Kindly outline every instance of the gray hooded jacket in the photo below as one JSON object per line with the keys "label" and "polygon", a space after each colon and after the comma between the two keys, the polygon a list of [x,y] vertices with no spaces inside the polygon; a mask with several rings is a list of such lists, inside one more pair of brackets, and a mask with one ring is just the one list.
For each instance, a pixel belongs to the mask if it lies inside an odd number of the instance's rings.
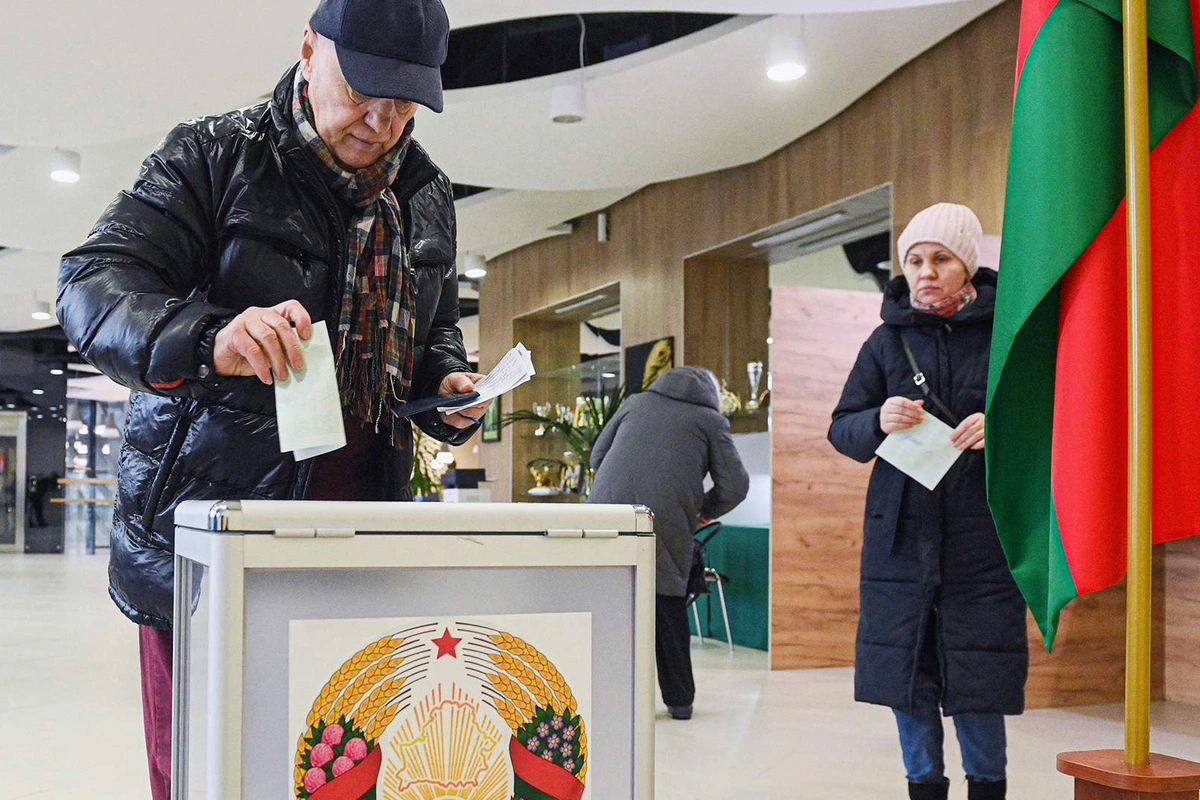
{"label": "gray hooded jacket", "polygon": [[[714,518],[729,512],[745,498],[750,483],[732,439],[728,422],[720,413],[717,387],[707,371],[695,366],[675,367],[655,381],[646,392],[630,396],[597,438],[590,461],[596,473],[589,503],[645,504],[654,512],[657,543],[656,593],[669,596],[685,596],[698,516]],[[706,493],[702,485],[707,474],[712,476],[714,487]]]}

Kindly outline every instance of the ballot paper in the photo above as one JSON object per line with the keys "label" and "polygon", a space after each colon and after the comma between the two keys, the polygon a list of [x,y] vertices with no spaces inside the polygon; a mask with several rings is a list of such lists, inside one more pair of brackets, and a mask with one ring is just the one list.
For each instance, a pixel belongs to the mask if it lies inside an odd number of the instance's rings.
{"label": "ballot paper", "polygon": [[535,373],[530,351],[519,341],[485,377],[475,384],[475,391],[479,392],[479,397],[467,403],[438,408],[441,413],[452,413],[478,405],[510,391],[530,379]]}
{"label": "ballot paper", "polygon": [[301,370],[289,370],[289,378],[274,381],[278,429],[281,452],[293,452],[295,460],[300,461],[330,452],[345,446],[346,442],[341,405],[330,338],[324,320],[313,324],[311,338],[301,342],[305,367]]}
{"label": "ballot paper", "polygon": [[963,452],[957,449],[951,441],[952,428],[927,412],[922,422],[910,428],[890,433],[877,449],[876,454],[927,488],[933,490]]}

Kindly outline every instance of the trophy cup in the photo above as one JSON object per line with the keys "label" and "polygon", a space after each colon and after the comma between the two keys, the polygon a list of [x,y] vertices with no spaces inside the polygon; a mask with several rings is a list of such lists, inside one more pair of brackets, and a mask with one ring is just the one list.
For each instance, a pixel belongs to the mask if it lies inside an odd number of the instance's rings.
{"label": "trophy cup", "polygon": [[760,407],[759,396],[759,387],[762,376],[763,364],[761,361],[753,361],[747,363],[747,371],[750,389],[748,397],[744,405],[746,412],[753,412],[758,411]]}
{"label": "trophy cup", "polygon": [[[541,404],[537,403],[532,403],[532,409],[535,414],[542,417],[546,417],[550,414],[552,407],[550,403]],[[533,432],[535,436],[541,437],[545,435],[547,431],[546,426],[544,422],[539,422],[538,426]]]}

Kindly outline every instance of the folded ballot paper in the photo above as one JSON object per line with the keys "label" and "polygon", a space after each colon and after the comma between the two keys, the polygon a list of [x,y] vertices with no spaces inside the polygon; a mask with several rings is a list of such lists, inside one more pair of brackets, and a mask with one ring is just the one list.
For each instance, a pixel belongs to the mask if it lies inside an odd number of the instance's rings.
{"label": "folded ballot paper", "polygon": [[508,392],[529,380],[535,373],[530,351],[519,341],[488,374],[475,385],[475,390],[479,396],[468,402],[437,408],[441,413],[452,413],[478,405]]}

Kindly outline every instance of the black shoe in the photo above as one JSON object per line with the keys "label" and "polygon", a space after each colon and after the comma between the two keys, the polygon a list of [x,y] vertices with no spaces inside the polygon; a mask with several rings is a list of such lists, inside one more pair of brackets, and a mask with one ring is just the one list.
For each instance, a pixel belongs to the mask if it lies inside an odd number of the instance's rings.
{"label": "black shoe", "polygon": [[673,719],[680,720],[687,720],[691,719],[693,711],[693,705],[688,705],[686,706],[668,706],[668,712]]}
{"label": "black shoe", "polygon": [[949,783],[948,779],[941,782],[925,783],[919,783],[909,782],[908,787],[910,800],[946,800],[948,796]]}
{"label": "black shoe", "polygon": [[986,782],[976,781],[968,778],[968,800],[1005,800],[1006,794],[1006,780],[1002,780],[993,782]]}

